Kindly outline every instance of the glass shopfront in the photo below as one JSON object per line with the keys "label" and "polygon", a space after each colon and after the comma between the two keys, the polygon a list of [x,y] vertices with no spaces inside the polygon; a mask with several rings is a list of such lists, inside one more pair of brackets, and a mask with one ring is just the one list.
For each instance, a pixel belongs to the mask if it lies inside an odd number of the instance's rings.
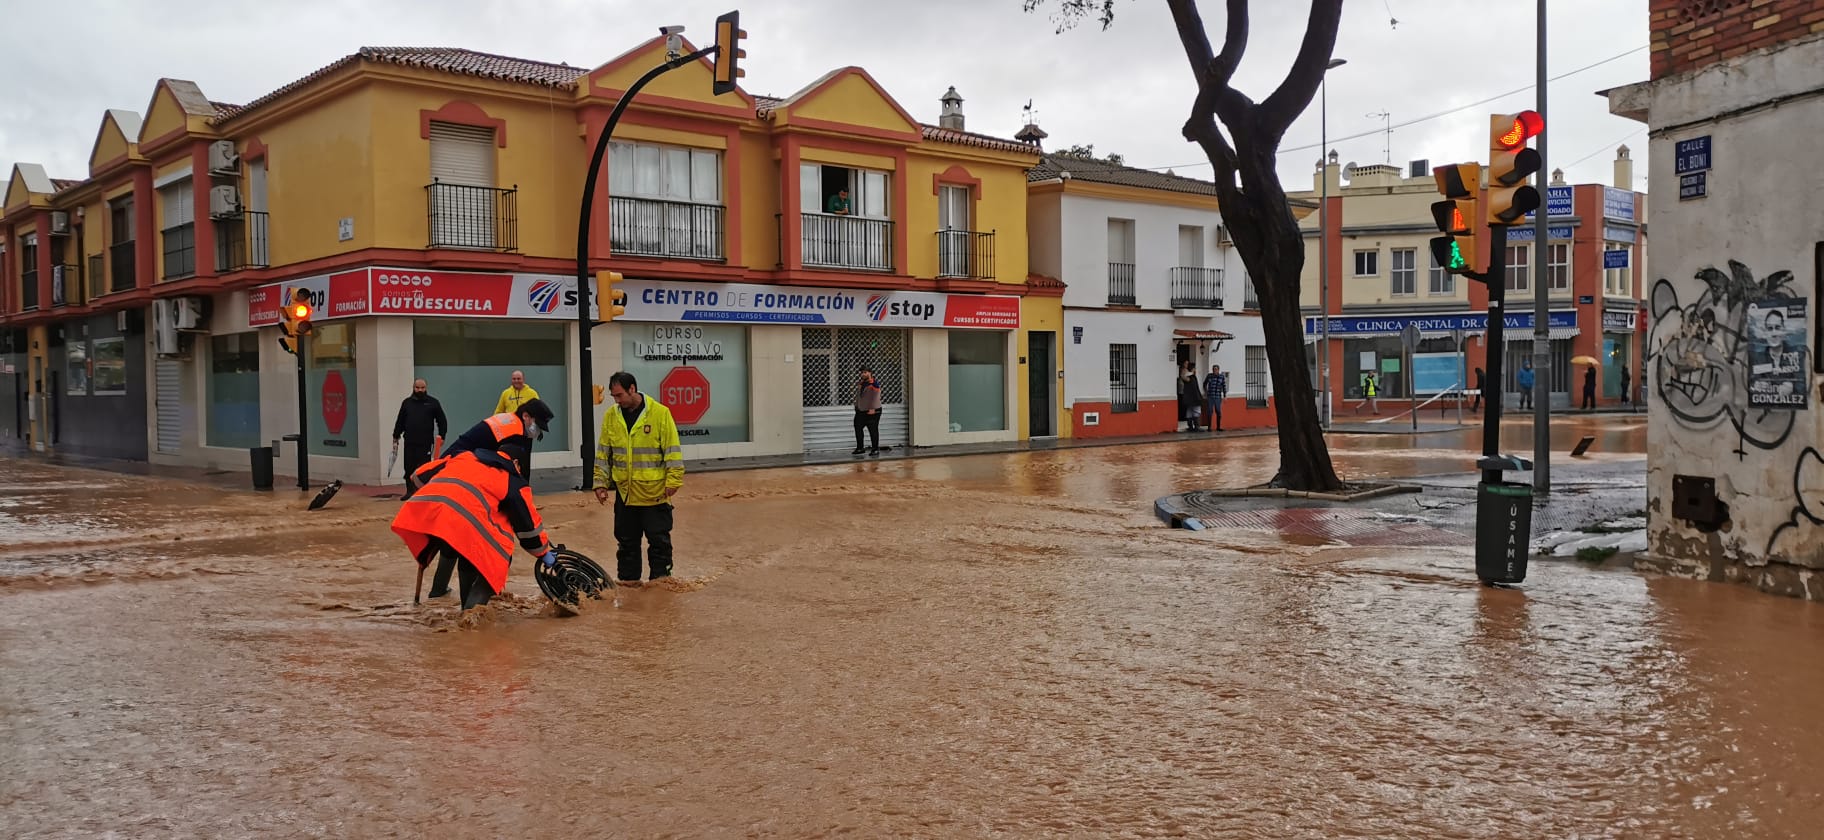
{"label": "glass shopfront", "polygon": [[[452,438],[493,414],[503,390],[509,387],[512,371],[522,371],[526,383],[554,413],[553,425],[548,434],[534,445],[534,452],[563,452],[571,450],[567,428],[572,419],[568,407],[569,379],[566,363],[566,325],[558,322],[491,320],[470,321],[440,318],[422,318],[414,320],[414,376],[426,380],[429,393],[440,401],[450,425]],[[594,441],[594,432],[584,435],[586,441]],[[399,394],[397,399],[404,400],[409,394]]]}
{"label": "glass shopfront", "polygon": [[311,336],[304,342],[307,355],[306,397],[310,452],[314,456],[356,458],[360,457],[359,414],[357,399],[358,385],[355,326],[352,322],[316,324]]}
{"label": "glass shopfront", "polygon": [[260,446],[260,398],[259,375],[260,356],[257,331],[214,336],[210,338],[209,372],[206,384],[206,446],[248,448]]}
{"label": "glass shopfront", "polygon": [[953,330],[948,334],[949,432],[1003,431],[1007,429],[1006,394],[1006,354],[1007,332]]}
{"label": "glass shopfront", "polygon": [[[749,334],[746,326],[627,323],[623,327],[623,369],[636,378],[639,389],[672,409],[682,444],[738,443],[750,441],[750,401]],[[599,378],[606,388],[606,374]]]}

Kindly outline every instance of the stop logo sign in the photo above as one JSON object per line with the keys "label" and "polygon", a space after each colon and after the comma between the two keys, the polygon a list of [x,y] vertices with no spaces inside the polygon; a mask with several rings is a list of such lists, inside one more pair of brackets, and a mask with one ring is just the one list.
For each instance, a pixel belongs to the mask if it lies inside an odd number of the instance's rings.
{"label": "stop logo sign", "polygon": [[660,382],[659,401],[669,408],[677,425],[690,426],[700,421],[707,412],[711,403],[711,384],[698,368],[686,365],[675,367]]}
{"label": "stop logo sign", "polygon": [[347,420],[347,389],[339,370],[329,370],[326,375],[321,390],[321,406],[323,419],[329,434],[340,435]]}

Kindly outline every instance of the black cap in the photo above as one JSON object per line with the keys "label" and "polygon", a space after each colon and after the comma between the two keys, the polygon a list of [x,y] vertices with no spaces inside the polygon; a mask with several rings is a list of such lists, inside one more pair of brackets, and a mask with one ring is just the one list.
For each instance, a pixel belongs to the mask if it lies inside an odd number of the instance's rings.
{"label": "black cap", "polygon": [[526,415],[532,418],[540,427],[548,430],[554,417],[554,412],[540,398],[534,398],[525,402],[517,409],[516,413]]}
{"label": "black cap", "polygon": [[528,439],[516,435],[497,445],[496,450],[500,455],[514,462],[520,462],[529,457],[530,448]]}

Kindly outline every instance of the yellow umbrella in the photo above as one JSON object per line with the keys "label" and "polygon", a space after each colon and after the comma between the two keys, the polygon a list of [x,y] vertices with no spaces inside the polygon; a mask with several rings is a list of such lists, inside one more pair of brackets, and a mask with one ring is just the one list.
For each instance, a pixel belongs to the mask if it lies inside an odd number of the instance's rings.
{"label": "yellow umbrella", "polygon": [[1572,358],[1570,361],[1572,365],[1580,365],[1601,366],[1597,359],[1587,355],[1581,355]]}

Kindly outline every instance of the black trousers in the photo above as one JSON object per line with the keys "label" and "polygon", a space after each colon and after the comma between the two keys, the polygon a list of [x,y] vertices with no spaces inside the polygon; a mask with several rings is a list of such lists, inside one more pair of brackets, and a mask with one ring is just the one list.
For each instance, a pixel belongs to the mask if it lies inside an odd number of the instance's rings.
{"label": "black trousers", "polygon": [[617,578],[622,581],[639,581],[641,569],[641,541],[642,535],[648,544],[647,556],[651,580],[666,577],[672,574],[673,548],[671,533],[673,522],[673,507],[670,503],[648,506],[626,505],[617,493],[614,506],[614,535],[617,541]]}
{"label": "black trousers", "polygon": [[854,428],[856,439],[856,450],[860,451],[863,447],[863,431],[866,430],[871,440],[872,449],[879,450],[879,427],[881,415],[879,411],[868,413],[857,410],[854,419]]}
{"label": "black trousers", "polygon": [[434,571],[430,595],[436,597],[448,591],[452,571],[457,573],[463,610],[487,604],[495,593],[485,578],[473,564],[440,539],[433,537],[420,557],[420,563],[428,562],[432,554],[438,555],[438,568]]}
{"label": "black trousers", "polygon": [[404,469],[405,485],[405,492],[402,498],[410,498],[414,491],[410,481],[411,475],[419,468],[430,461],[435,454],[431,452],[433,441],[427,440],[420,443],[408,438],[402,442],[402,457]]}
{"label": "black trousers", "polygon": [[1596,405],[1595,393],[1593,389],[1586,389],[1583,393],[1583,398],[1581,408],[1586,409],[1594,409]]}

